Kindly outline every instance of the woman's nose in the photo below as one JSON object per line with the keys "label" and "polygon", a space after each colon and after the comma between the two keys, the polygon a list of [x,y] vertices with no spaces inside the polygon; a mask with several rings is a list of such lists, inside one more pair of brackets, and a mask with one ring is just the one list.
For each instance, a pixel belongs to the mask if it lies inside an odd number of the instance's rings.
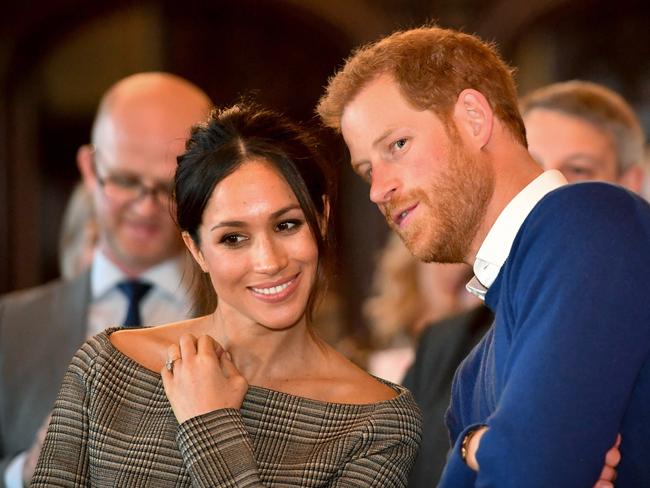
{"label": "woman's nose", "polygon": [[281,271],[287,264],[287,254],[280,243],[279,243],[272,237],[264,236],[257,239],[256,245],[254,247],[254,271],[261,273],[271,275]]}

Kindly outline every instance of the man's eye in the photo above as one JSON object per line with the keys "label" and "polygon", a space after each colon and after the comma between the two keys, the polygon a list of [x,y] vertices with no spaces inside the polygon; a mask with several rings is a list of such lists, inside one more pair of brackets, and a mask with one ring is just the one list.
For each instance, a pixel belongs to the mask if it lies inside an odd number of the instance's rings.
{"label": "man's eye", "polygon": [[372,166],[369,164],[361,166],[360,166],[355,169],[356,174],[364,180],[365,182],[370,183],[372,176]]}
{"label": "man's eye", "polygon": [[125,188],[135,188],[141,186],[140,181],[136,178],[129,177],[125,176],[114,175],[110,177],[110,182],[118,186]]}
{"label": "man's eye", "polygon": [[401,139],[399,139],[393,143],[394,150],[395,149],[399,150],[401,149],[406,145],[407,141],[406,137]]}
{"label": "man's eye", "polygon": [[562,171],[568,179],[575,181],[576,180],[584,180],[593,179],[594,175],[592,169],[583,167],[572,166],[574,167],[565,167]]}

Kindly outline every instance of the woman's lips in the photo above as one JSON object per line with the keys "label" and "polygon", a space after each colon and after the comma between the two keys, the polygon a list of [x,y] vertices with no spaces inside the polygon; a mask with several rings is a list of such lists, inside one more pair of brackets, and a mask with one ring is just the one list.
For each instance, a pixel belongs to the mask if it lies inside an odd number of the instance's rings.
{"label": "woman's lips", "polygon": [[274,303],[282,301],[291,295],[297,288],[299,280],[299,273],[290,278],[271,284],[263,284],[247,287],[254,296],[263,301]]}

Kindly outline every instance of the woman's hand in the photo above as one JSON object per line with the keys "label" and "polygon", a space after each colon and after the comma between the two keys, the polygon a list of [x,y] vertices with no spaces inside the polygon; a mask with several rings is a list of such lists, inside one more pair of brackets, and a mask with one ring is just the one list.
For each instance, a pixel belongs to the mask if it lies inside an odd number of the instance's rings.
{"label": "woman's hand", "polygon": [[172,344],[168,349],[167,362],[161,371],[164,389],[179,424],[193,417],[223,408],[240,408],[248,388],[248,383],[235,367],[228,353],[212,337],[205,335],[196,339],[192,334],[185,334],[180,339],[179,344]]}

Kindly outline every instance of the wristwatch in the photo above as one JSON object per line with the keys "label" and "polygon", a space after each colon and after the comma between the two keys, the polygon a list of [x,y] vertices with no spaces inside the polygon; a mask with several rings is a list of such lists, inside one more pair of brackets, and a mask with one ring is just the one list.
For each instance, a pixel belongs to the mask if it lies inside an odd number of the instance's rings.
{"label": "wristwatch", "polygon": [[461,457],[467,465],[467,456],[469,444],[474,434],[481,428],[477,428],[466,433],[463,439],[460,447],[460,451]]}

